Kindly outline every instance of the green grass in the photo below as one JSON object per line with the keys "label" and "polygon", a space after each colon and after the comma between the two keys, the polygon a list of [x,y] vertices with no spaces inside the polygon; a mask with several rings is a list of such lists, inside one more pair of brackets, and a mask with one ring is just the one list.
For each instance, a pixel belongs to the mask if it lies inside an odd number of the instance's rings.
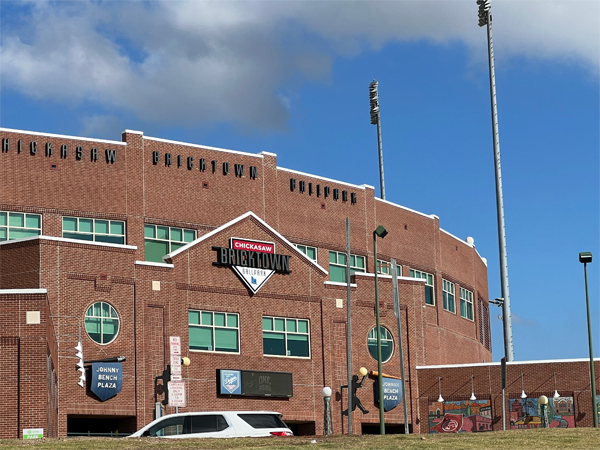
{"label": "green grass", "polygon": [[100,449],[104,450],[185,449],[227,450],[232,449],[278,449],[282,450],[355,449],[416,449],[420,450],[437,449],[517,450],[550,449],[600,449],[600,433],[598,429],[588,428],[576,428],[574,429],[542,429],[479,433],[420,435],[396,435],[334,436],[328,437],[318,436],[224,439],[169,439],[149,438],[127,439],[93,438],[67,438],[32,440],[27,441],[15,440],[0,441],[0,449],[14,449],[91,450]]}

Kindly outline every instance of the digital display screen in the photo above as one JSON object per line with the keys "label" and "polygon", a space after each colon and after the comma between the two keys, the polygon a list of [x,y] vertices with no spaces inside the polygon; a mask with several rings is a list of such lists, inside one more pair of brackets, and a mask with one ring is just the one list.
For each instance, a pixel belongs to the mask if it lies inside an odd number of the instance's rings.
{"label": "digital display screen", "polygon": [[[293,397],[293,386],[292,373],[286,372],[276,372],[241,370],[230,370],[220,369],[218,378],[221,382],[218,390],[219,394],[248,396],[269,397]],[[239,377],[234,376],[239,373]],[[240,386],[235,386],[237,382]]]}

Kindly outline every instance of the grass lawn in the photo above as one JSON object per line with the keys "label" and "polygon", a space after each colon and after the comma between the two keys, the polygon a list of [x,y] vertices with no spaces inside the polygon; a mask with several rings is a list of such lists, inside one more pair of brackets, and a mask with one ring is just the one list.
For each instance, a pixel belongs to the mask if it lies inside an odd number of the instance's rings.
{"label": "grass lawn", "polygon": [[149,438],[125,439],[95,438],[69,438],[30,440],[26,441],[16,440],[0,440],[0,449],[56,449],[73,450],[100,449],[104,450],[181,449],[215,449],[219,450],[238,449],[272,449],[291,450],[304,448],[309,449],[406,449],[475,449],[479,450],[494,449],[502,450],[563,449],[600,449],[600,430],[591,428],[555,429],[539,429],[499,432],[422,435],[394,435],[336,436],[328,437],[318,436],[224,439],[171,439]]}

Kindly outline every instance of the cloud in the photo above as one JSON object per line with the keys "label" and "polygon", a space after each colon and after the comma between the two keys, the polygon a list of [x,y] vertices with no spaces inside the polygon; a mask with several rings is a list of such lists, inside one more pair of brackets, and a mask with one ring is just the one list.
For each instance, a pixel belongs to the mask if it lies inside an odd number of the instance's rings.
{"label": "cloud", "polygon": [[[293,103],[282,91],[298,88],[303,82],[328,80],[333,59],[339,56],[350,57],[399,41],[426,41],[443,45],[460,41],[478,58],[485,59],[485,31],[477,26],[477,6],[473,0],[439,1],[227,1],[213,2],[191,1],[109,2],[83,1],[76,2],[24,2],[20,8],[13,7],[2,15],[2,41],[0,52],[2,88],[11,88],[33,98],[57,100],[72,105],[90,101],[110,110],[132,112],[140,121],[190,127],[208,123],[231,122],[239,126],[268,130],[285,128]],[[599,4],[595,1],[507,1],[493,0],[495,51],[497,60],[517,56],[580,65],[596,74],[599,66]]]}
{"label": "cloud", "polygon": [[530,327],[534,327],[538,326],[538,322],[534,319],[532,319],[524,318],[518,315],[513,311],[511,311],[511,319],[513,323],[517,326]]}

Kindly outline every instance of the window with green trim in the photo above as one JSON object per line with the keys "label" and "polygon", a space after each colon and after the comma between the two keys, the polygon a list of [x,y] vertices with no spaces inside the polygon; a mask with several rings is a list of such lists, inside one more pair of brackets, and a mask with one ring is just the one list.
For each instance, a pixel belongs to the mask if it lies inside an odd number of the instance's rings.
{"label": "window with green trim", "polygon": [[296,357],[310,358],[310,332],[309,321],[304,319],[296,319],[265,316],[262,318],[263,338],[263,351],[265,355]]}
{"label": "window with green trim", "polygon": [[[392,356],[394,348],[394,344],[392,335],[388,329],[380,325],[381,341],[381,350],[382,362],[388,362]],[[377,331],[375,326],[369,333],[368,338],[368,348],[371,355],[376,361],[378,360],[377,355]]]}
{"label": "window with green trim", "polygon": [[17,239],[34,236],[41,235],[41,215],[37,214],[21,213],[16,212],[0,211],[0,241],[12,240]]}
{"label": "window with green trim", "polygon": [[93,341],[99,344],[105,345],[114,341],[117,336],[119,329],[119,317],[114,307],[105,302],[96,302],[88,308],[84,320],[86,332]]}
{"label": "window with green trim", "polygon": [[443,308],[450,312],[455,313],[455,285],[451,282],[443,279]]}
{"label": "window with green trim", "polygon": [[[378,258],[377,263],[377,270],[379,274],[390,275],[391,275],[391,263],[386,261],[380,260]],[[396,265],[396,268],[397,276],[402,276],[402,266],[400,265]]]}
{"label": "window with green trim", "polygon": [[190,350],[196,350],[212,352],[240,353],[239,328],[239,314],[196,310],[188,310],[189,336],[189,346]]}
{"label": "window with green trim", "polygon": [[125,244],[125,221],[98,219],[71,217],[63,217],[62,224],[62,236],[66,238],[107,243],[120,244]]}
{"label": "window with green trim", "polygon": [[303,253],[309,258],[315,262],[317,262],[317,249],[314,247],[297,244],[294,244],[298,250],[299,250]]}
{"label": "window with green trim", "polygon": [[[329,258],[330,280],[336,282],[341,282],[346,283],[346,252],[329,251]],[[365,257],[359,255],[351,254],[350,263],[350,269],[351,273],[358,272],[366,272]]]}
{"label": "window with green trim", "polygon": [[418,278],[426,280],[425,285],[425,303],[429,305],[435,305],[434,286],[434,275],[424,272],[418,270],[410,269],[410,277],[414,278]]}
{"label": "window with green trim", "polygon": [[163,256],[172,252],[192,241],[196,239],[196,230],[190,229],[146,224],[144,225],[145,247],[145,260],[155,262],[163,262]]}
{"label": "window with green trim", "polygon": [[461,316],[465,318],[470,320],[474,320],[473,311],[473,293],[463,288],[460,288],[460,302]]}

